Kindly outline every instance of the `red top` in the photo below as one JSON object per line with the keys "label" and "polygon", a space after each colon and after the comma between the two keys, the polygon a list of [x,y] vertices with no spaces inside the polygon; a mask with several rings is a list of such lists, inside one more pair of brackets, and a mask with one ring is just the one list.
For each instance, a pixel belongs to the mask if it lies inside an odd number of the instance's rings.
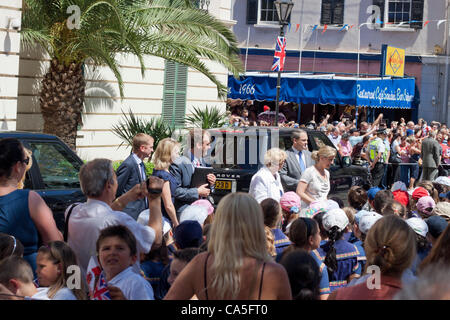
{"label": "red top", "polygon": [[[385,276],[381,276],[380,287],[379,289],[369,289],[366,281],[365,282],[349,287],[339,289],[334,292],[329,296],[328,300],[391,300],[401,289],[401,279]],[[369,280],[369,284],[374,284],[375,281]]]}

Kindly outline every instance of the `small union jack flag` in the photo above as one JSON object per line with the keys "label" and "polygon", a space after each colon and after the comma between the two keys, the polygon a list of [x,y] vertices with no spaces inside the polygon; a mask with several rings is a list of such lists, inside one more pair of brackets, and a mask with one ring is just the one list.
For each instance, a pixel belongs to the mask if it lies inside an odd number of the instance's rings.
{"label": "small union jack flag", "polygon": [[286,41],[285,37],[278,36],[277,39],[274,57],[273,64],[271,70],[274,71],[283,71],[286,54]]}
{"label": "small union jack flag", "polygon": [[88,283],[90,299],[93,300],[111,300],[104,273],[98,264],[96,258],[91,257],[88,265],[87,276],[87,283]]}

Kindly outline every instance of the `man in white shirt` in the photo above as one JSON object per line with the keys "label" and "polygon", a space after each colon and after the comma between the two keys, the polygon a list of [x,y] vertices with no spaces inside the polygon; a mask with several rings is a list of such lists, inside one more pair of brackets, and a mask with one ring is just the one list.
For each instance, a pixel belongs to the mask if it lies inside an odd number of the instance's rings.
{"label": "man in white shirt", "polygon": [[337,149],[339,143],[341,139],[340,132],[338,128],[337,127],[333,127],[330,134],[329,133],[328,137],[330,140],[334,145]]}
{"label": "man in white shirt", "polygon": [[[95,159],[83,165],[80,170],[79,177],[82,191],[88,198],[87,202],[80,204],[73,208],[70,217],[66,217],[70,207],[66,211],[65,215],[68,222],[68,244],[76,253],[84,278],[90,257],[96,255],[96,242],[101,230],[112,225],[123,225],[129,228],[136,238],[139,253],[148,253],[153,246],[157,247],[161,244],[162,236],[161,195],[153,193],[149,194],[144,183],[136,185],[129,191],[116,199],[117,179],[110,160],[106,159]],[[144,197],[148,196],[150,216],[147,226],[141,225],[126,213],[120,211],[130,202]],[[151,175],[149,189],[162,190],[163,180]],[[139,269],[138,264],[133,267],[138,273]]]}

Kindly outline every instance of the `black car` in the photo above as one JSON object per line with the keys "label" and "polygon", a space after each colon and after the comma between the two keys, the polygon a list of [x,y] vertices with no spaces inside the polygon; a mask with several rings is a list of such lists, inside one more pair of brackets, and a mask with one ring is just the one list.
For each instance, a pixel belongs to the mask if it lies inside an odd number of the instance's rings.
{"label": "black car", "polygon": [[24,146],[32,151],[32,157],[33,165],[26,174],[26,178],[24,184],[24,188],[36,191],[44,200],[53,212],[58,229],[63,230],[64,226],[64,212],[69,205],[75,202],[84,202],[86,199],[80,188],[78,174],[83,162],[69,147],[56,136],[38,133],[22,132],[0,132],[0,139],[5,138],[15,138],[21,141]]}
{"label": "black car", "polygon": [[[212,138],[209,160],[214,169],[216,180],[215,190],[212,195],[216,205],[222,197],[231,192],[248,192],[252,176],[263,166],[263,158],[266,151],[274,146],[284,150],[289,149],[292,145],[291,135],[294,128],[258,127],[250,127],[248,128],[226,128],[209,130]],[[367,168],[351,165],[345,166],[338,152],[335,160],[330,169],[330,195],[338,197],[346,202],[348,189],[352,186],[357,185],[363,186],[366,190],[370,188],[370,175]],[[323,144],[336,148],[326,135],[320,131],[304,129],[308,135],[308,149],[311,151],[318,150]]]}

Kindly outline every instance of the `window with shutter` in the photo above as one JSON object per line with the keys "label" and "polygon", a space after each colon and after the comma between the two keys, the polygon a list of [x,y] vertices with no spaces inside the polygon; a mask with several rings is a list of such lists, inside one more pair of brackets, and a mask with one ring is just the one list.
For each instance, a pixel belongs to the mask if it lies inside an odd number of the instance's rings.
{"label": "window with shutter", "polygon": [[321,24],[323,25],[327,24],[328,25],[344,25],[344,14],[345,0],[322,0],[321,19]]}
{"label": "window with shutter", "polygon": [[165,61],[165,72],[164,83],[163,98],[162,119],[173,127],[183,127],[184,123],[186,106],[187,73],[187,66],[170,61]]}

